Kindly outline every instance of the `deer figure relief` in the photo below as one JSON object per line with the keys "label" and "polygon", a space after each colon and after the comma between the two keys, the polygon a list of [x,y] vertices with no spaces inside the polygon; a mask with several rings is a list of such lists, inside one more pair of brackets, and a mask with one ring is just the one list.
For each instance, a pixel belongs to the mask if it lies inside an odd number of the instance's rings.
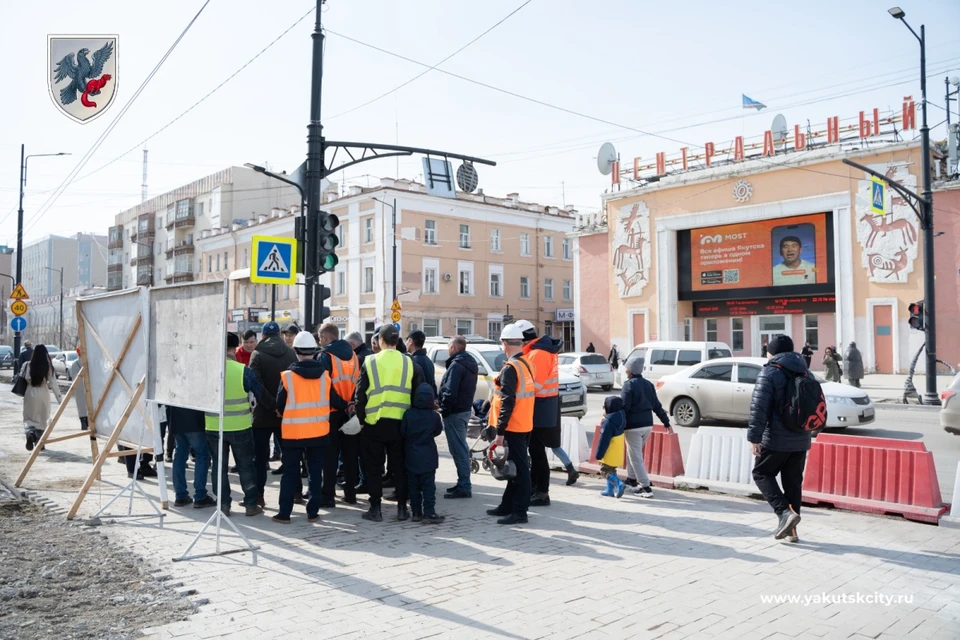
{"label": "deer figure relief", "polygon": [[915,229],[909,221],[905,219],[889,220],[892,216],[887,215],[883,216],[875,216],[870,214],[866,214],[859,219],[868,223],[871,229],[864,248],[868,249],[872,248],[877,239],[881,236],[885,236],[889,233],[896,231],[900,232],[903,243],[909,245],[915,244],[917,240],[917,234]]}
{"label": "deer figure relief", "polygon": [[906,267],[908,263],[908,258],[906,249],[901,247],[892,260],[879,254],[871,254],[868,256],[869,270],[871,279],[875,277],[875,273],[877,270],[889,272],[887,278],[896,278]]}

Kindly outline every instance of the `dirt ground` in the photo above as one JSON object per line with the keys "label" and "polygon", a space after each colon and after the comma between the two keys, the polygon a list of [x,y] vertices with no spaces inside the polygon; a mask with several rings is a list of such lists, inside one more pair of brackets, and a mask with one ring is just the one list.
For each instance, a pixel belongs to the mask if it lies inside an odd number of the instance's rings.
{"label": "dirt ground", "polygon": [[99,533],[100,527],[71,523],[30,503],[17,502],[8,492],[0,491],[0,639],[57,638],[61,639],[104,638],[115,640],[139,637],[141,629],[184,619],[195,611],[195,604],[179,593],[173,584],[154,576],[155,568],[141,558],[110,543]]}

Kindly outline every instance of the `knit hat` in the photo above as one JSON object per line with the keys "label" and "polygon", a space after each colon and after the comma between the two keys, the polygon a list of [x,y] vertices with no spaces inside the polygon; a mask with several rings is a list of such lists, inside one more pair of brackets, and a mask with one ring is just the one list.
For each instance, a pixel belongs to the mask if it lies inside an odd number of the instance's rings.
{"label": "knit hat", "polygon": [[794,351],[794,344],[792,340],[789,336],[778,334],[771,339],[768,343],[768,354],[773,355]]}
{"label": "knit hat", "polygon": [[627,368],[630,374],[634,376],[638,376],[642,375],[644,364],[644,359],[641,357],[636,357],[627,362]]}

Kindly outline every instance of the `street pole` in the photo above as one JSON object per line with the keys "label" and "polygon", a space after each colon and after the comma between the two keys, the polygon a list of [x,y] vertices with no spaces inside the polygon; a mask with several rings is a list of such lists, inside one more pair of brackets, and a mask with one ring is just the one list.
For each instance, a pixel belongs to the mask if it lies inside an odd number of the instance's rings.
{"label": "street pole", "polygon": [[271,306],[270,310],[271,314],[271,321],[276,321],[276,286],[274,283],[271,287]]}
{"label": "street pole", "polygon": [[931,177],[929,128],[927,118],[928,107],[926,87],[925,25],[920,26],[921,66],[921,89],[922,117],[921,135],[922,155],[922,200],[921,204],[925,223],[923,231],[924,257],[924,307],[926,316],[924,325],[926,344],[925,352],[926,366],[924,404],[939,405],[940,401],[937,387],[936,370],[937,363],[936,348],[936,307],[934,245],[934,224]]}
{"label": "street pole", "polygon": [[63,324],[64,320],[63,311],[63,305],[64,289],[63,285],[64,271],[64,267],[60,267],[60,288],[59,311],[59,323],[60,327],[59,336],[59,346],[61,350],[64,350],[63,333]]}
{"label": "street pole", "polygon": [[321,182],[325,174],[324,159],[324,143],[322,135],[321,112],[323,57],[322,8],[325,0],[317,0],[315,29],[312,35],[313,44],[310,119],[308,126],[308,145],[306,179],[307,208],[304,269],[305,271],[305,309],[304,328],[310,331],[313,327],[315,312],[314,304],[315,290],[319,276],[317,267],[318,241],[317,216],[321,203]]}
{"label": "street pole", "polygon": [[394,198],[392,210],[392,234],[393,238],[392,243],[393,279],[393,300],[397,300],[397,261],[396,220],[396,198]]}
{"label": "street pole", "polygon": [[[22,246],[24,213],[23,209],[24,187],[24,173],[26,164],[25,155],[25,144],[21,144],[21,153],[19,195],[18,222],[16,268],[15,266],[16,283],[22,283]],[[17,331],[14,337],[14,358],[19,357],[21,344],[21,332]]]}

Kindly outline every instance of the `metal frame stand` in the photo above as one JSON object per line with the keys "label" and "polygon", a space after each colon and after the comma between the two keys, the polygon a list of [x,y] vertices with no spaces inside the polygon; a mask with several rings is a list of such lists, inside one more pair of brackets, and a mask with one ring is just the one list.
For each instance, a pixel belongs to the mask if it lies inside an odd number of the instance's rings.
{"label": "metal frame stand", "polygon": [[[93,517],[120,518],[159,517],[159,528],[163,528],[164,519],[166,515],[157,505],[155,500],[148,495],[140,485],[137,477],[140,469],[142,446],[142,429],[135,450],[136,457],[132,480],[107,502]],[[116,501],[129,492],[129,499],[127,513],[114,515],[106,513],[107,509]],[[136,494],[140,494],[153,509],[155,513],[133,514],[133,501]],[[158,478],[162,483],[164,480],[164,474],[158,472]],[[158,465],[163,465],[162,453],[160,455]],[[153,425],[159,425],[155,420]],[[154,451],[158,450],[155,446]]]}

